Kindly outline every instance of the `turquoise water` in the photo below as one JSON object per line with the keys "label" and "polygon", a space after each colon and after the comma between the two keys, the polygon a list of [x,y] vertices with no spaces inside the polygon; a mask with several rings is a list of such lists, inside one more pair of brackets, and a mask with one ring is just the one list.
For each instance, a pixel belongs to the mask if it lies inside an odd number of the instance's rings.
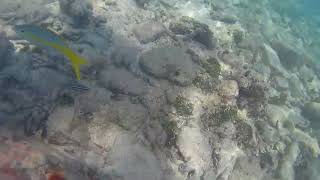
{"label": "turquoise water", "polygon": [[[49,179],[55,175],[68,180],[194,180],[320,180],[320,1],[314,0],[115,0],[0,0],[0,180],[23,179]],[[72,64],[75,54],[90,63],[80,66],[81,81],[76,78]],[[73,52],[73,57],[55,47],[43,47],[39,39],[66,46]],[[15,27],[31,27],[18,32]]]}

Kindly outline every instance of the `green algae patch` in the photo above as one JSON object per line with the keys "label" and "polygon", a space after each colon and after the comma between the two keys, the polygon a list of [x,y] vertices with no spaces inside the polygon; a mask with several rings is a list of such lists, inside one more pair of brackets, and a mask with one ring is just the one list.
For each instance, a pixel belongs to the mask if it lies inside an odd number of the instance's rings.
{"label": "green algae patch", "polygon": [[229,121],[234,121],[238,119],[237,110],[237,108],[236,107],[225,106],[221,107],[219,112],[215,114],[218,116],[219,120],[219,122],[223,123]]}
{"label": "green algae patch", "polygon": [[188,116],[192,115],[193,109],[193,104],[186,98],[180,95],[178,95],[175,100],[173,105],[175,108],[178,115],[184,116]]}
{"label": "green algae patch", "polygon": [[237,112],[237,107],[229,106],[222,106],[218,108],[213,112],[211,112],[202,116],[201,119],[203,123],[204,124],[209,127],[218,127],[227,122],[236,122],[239,118]]}
{"label": "green algae patch", "polygon": [[177,138],[177,134],[179,130],[178,126],[176,121],[168,120],[162,122],[162,127],[165,131],[167,135],[166,145],[167,147],[171,147],[175,145],[176,145]]}
{"label": "green algae patch", "polygon": [[192,18],[190,17],[184,16],[180,18],[179,21],[175,22],[170,24],[169,29],[176,33],[181,34],[188,34],[192,33],[192,30],[196,29],[201,27],[201,24],[196,21]]}
{"label": "green algae patch", "polygon": [[213,57],[208,58],[210,59],[204,60],[201,62],[202,67],[206,70],[206,71],[212,78],[217,79],[221,72],[221,66],[217,59]]}
{"label": "green algae patch", "polygon": [[215,84],[217,84],[216,81],[207,74],[200,74],[196,76],[193,81],[193,85],[196,87],[201,89],[204,93],[212,93],[215,89]]}
{"label": "green algae patch", "polygon": [[278,96],[274,96],[269,98],[268,103],[276,105],[285,105],[287,101],[288,95],[286,93],[282,93]]}
{"label": "green algae patch", "polygon": [[70,95],[68,94],[62,94],[62,95],[58,97],[57,102],[59,105],[64,106],[70,106],[74,104],[75,102],[74,98]]}
{"label": "green algae patch", "polygon": [[235,139],[238,143],[241,146],[246,147],[250,146],[250,143],[253,137],[253,131],[251,126],[243,121],[244,120],[241,120],[237,121],[235,125],[236,125],[236,134]]}
{"label": "green algae patch", "polygon": [[212,48],[214,47],[213,38],[213,34],[208,25],[195,20],[196,19],[190,18],[192,17],[183,16],[177,21],[170,23],[169,28],[173,33],[187,36],[196,41],[204,45],[208,48]]}
{"label": "green algae patch", "polygon": [[243,31],[237,29],[233,31],[233,38],[235,43],[237,44],[241,43],[244,39],[245,35]]}

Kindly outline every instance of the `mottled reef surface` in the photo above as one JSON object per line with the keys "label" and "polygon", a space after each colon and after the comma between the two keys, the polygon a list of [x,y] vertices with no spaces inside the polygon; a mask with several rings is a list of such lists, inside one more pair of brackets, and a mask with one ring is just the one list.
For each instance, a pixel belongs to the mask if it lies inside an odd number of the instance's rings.
{"label": "mottled reef surface", "polygon": [[[54,175],[63,177],[67,180],[298,180],[319,180],[320,161],[319,157],[320,121],[320,66],[317,62],[320,38],[317,23],[306,18],[292,16],[292,11],[299,9],[299,4],[292,0],[285,3],[273,0],[250,1],[246,0],[42,0],[0,0],[0,179],[10,179],[42,180]],[[13,30],[15,24],[33,24],[49,29],[64,38],[71,48],[90,61],[81,70],[82,77],[81,83],[89,87],[89,91],[74,91],[68,86],[75,78],[68,60],[55,51],[40,48],[18,38]]]}

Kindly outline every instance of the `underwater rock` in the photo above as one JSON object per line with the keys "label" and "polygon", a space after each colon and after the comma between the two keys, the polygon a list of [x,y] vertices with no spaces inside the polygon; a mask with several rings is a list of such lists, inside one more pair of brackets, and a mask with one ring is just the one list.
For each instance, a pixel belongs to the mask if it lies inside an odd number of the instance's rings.
{"label": "underwater rock", "polygon": [[110,102],[111,106],[106,106],[106,110],[110,112],[109,114],[114,114],[112,115],[116,117],[114,119],[110,119],[111,122],[116,124],[122,128],[123,130],[127,130],[136,131],[144,122],[148,120],[148,114],[147,109],[146,109],[140,104],[135,104],[131,103],[129,98],[124,98],[124,99],[117,101]]}
{"label": "underwater rock", "polygon": [[201,65],[206,71],[213,79],[218,79],[219,74],[220,76],[221,70],[221,66],[219,62],[216,58],[212,57],[206,60],[201,61],[200,63]]}
{"label": "underwater rock", "polygon": [[227,50],[224,51],[218,54],[218,56],[224,63],[233,67],[237,67],[241,65],[242,67],[241,63],[243,63],[244,62],[240,62],[240,59],[237,54],[234,53]]}
{"label": "underwater rock", "polygon": [[287,80],[285,78],[278,76],[277,75],[274,79],[274,82],[277,89],[281,90],[285,90],[289,88],[289,84]]}
{"label": "underwater rock", "polygon": [[123,45],[125,46],[116,46],[113,50],[111,54],[111,59],[115,66],[120,67],[124,67],[129,70],[133,68],[133,66],[139,65],[138,64],[138,56],[140,52],[140,49],[137,47],[131,46],[127,46]]}
{"label": "underwater rock", "polygon": [[151,1],[149,0],[135,0],[136,4],[141,7],[145,7],[143,6],[149,2]]}
{"label": "underwater rock", "polygon": [[304,83],[308,83],[313,81],[316,77],[316,75],[314,71],[310,68],[308,68],[308,67],[304,65],[304,67],[303,65],[300,69],[299,67],[299,74],[300,79],[302,79]]}
{"label": "underwater rock", "polygon": [[183,17],[178,20],[178,21],[170,23],[169,29],[173,32],[177,34],[184,35],[192,39],[201,43],[207,47],[208,48],[214,48],[213,35],[213,34],[208,25],[205,24],[197,21],[192,18],[184,16]]}
{"label": "underwater rock", "polygon": [[271,70],[269,66],[266,65],[261,62],[254,64],[253,69],[258,72],[258,73],[262,75],[262,79],[265,83],[266,82],[269,80],[271,74]]}
{"label": "underwater rock", "polygon": [[247,123],[242,120],[239,119],[238,121],[235,121],[236,129],[236,135],[235,139],[238,143],[238,145],[244,148],[248,148],[252,144],[252,140],[254,136],[253,131],[253,129],[250,124]]}
{"label": "underwater rock", "polygon": [[275,127],[277,126],[277,123],[281,123],[288,120],[289,112],[288,108],[280,106],[272,105],[268,105],[266,109],[269,118],[268,119],[271,125]]}
{"label": "underwater rock", "polygon": [[260,162],[258,158],[250,156],[247,155],[247,156],[238,157],[235,164],[231,174],[230,175],[228,179],[229,180],[241,180],[239,179],[245,180],[243,179],[250,180],[258,180],[267,179],[271,180],[271,177],[268,177],[267,174],[264,169],[260,166],[259,162]]}
{"label": "underwater rock", "polygon": [[220,157],[217,164],[217,168],[216,179],[232,179],[230,178],[229,178],[235,169],[235,167],[237,160],[239,157],[243,157],[244,153],[241,149],[237,147],[237,146],[232,140],[228,139],[223,139],[223,143],[217,143],[217,149],[219,149],[217,153],[219,156]]}
{"label": "underwater rock", "polygon": [[201,129],[196,125],[195,126],[182,128],[181,133],[179,133],[177,140],[177,148],[178,146],[180,152],[183,156],[184,157],[188,159],[187,163],[191,169],[194,169],[194,179],[200,179],[202,178],[197,178],[195,177],[200,177],[203,172],[203,169],[209,169],[211,162],[212,152],[212,148],[209,143],[208,137],[201,133]]}
{"label": "underwater rock", "polygon": [[[150,123],[144,130],[146,137],[150,142],[150,143],[155,144],[160,146],[171,145],[172,144],[167,142],[170,142],[171,140],[170,134],[169,135],[168,129],[165,129],[164,122],[154,121],[150,121]],[[171,133],[175,133],[174,131],[171,131]],[[175,141],[173,144],[172,145],[175,145]],[[166,127],[169,127],[168,124]],[[169,141],[169,137],[170,139]],[[166,122],[167,124],[167,121]]]}
{"label": "underwater rock", "polygon": [[197,72],[200,71],[200,67],[193,63],[189,54],[186,53],[184,49],[175,47],[165,47],[163,48],[156,48],[146,52],[140,58],[140,65],[143,71],[154,76],[157,78],[169,79],[168,80],[177,84],[181,86],[186,86],[190,85],[195,77]]}
{"label": "underwater rock", "polygon": [[47,123],[49,134],[49,138],[51,138],[51,132],[57,132],[59,135],[52,136],[52,138],[58,140],[54,142],[60,143],[60,138],[61,133],[68,132],[70,129],[71,123],[75,115],[75,109],[72,105],[71,107],[59,107],[54,110],[50,115],[48,119],[48,123]]}
{"label": "underwater rock", "polygon": [[193,81],[193,85],[198,88],[200,88],[203,92],[208,93],[212,93],[216,88],[217,81],[210,76],[211,75],[205,74],[198,74]]}
{"label": "underwater rock", "polygon": [[149,22],[145,23],[137,25],[133,28],[133,32],[139,41],[144,44],[147,43],[148,43],[157,39],[166,33],[166,29],[162,23],[158,22]]}
{"label": "underwater rock", "polygon": [[144,96],[142,100],[142,104],[146,107],[150,113],[151,116],[153,117],[157,117],[162,116],[161,108],[162,110],[164,107],[168,107],[168,105],[166,97],[164,95],[164,90],[160,88],[156,87],[150,86],[147,94],[145,95]]}
{"label": "underwater rock", "polygon": [[0,69],[1,69],[11,60],[14,49],[13,46],[7,38],[5,34],[0,32],[0,60],[1,58],[0,65]]}
{"label": "underwater rock", "polygon": [[182,116],[187,116],[192,115],[193,109],[193,104],[186,98],[180,95],[178,95],[175,99],[174,103],[173,101],[173,106],[175,107],[177,114],[181,115]]}
{"label": "underwater rock", "polygon": [[295,97],[300,98],[306,96],[306,93],[303,85],[302,82],[301,82],[296,74],[292,74],[289,80],[289,87],[290,87],[289,89],[291,93],[292,96]]}
{"label": "underwater rock", "polygon": [[111,98],[112,94],[112,92],[106,90],[105,88],[101,87],[96,87],[94,88],[88,92],[80,96],[76,97],[77,99],[77,107],[79,111],[81,111],[82,112],[78,114],[78,118],[80,119],[87,120],[91,120],[93,116],[93,112],[94,113],[100,110],[101,105],[103,105],[109,102]]}
{"label": "underwater rock", "polygon": [[49,114],[48,110],[44,107],[39,106],[35,106],[32,110],[25,118],[23,124],[24,122],[24,131],[25,135],[30,136],[34,135],[36,132],[41,131],[42,137],[46,137],[47,135],[47,130],[46,123],[48,119],[49,115]]}
{"label": "underwater rock", "polygon": [[320,103],[314,102],[309,102],[311,103],[306,103],[302,109],[302,115],[308,119],[310,120],[312,125],[320,128]]}
{"label": "underwater rock", "polygon": [[297,68],[303,65],[304,63],[304,59],[303,55],[299,53],[288,45],[289,44],[284,44],[283,42],[277,41],[273,41],[271,45],[272,47],[277,53],[278,54],[281,61],[281,64],[288,69],[291,70],[294,68]]}
{"label": "underwater rock", "polygon": [[74,25],[79,26],[87,24],[92,13],[93,8],[92,3],[90,0],[59,0],[59,3],[61,11],[65,14],[71,17],[74,22]]}
{"label": "underwater rock", "polygon": [[280,141],[280,139],[279,135],[278,130],[269,124],[268,122],[264,121],[259,121],[261,122],[257,122],[255,126],[256,126],[257,130],[262,137],[263,137],[265,142],[268,144],[273,144]]}
{"label": "underwater rock", "polygon": [[[267,110],[267,114],[269,118],[269,122],[273,127],[277,127],[279,130],[279,135],[282,137],[289,135],[293,137],[295,141],[303,144],[306,148],[310,149],[311,152],[314,157],[317,157],[320,153],[320,149],[317,140],[312,137],[306,132],[303,131],[298,128],[295,127],[296,119],[293,119],[291,114],[292,110],[286,107],[282,106],[268,105]],[[281,148],[284,150],[282,147]]]}
{"label": "underwater rock", "polygon": [[222,81],[219,89],[219,93],[221,96],[228,97],[237,97],[239,94],[239,89],[237,81],[233,80],[224,80],[226,81]]}
{"label": "underwater rock", "polygon": [[269,100],[268,98],[268,102],[269,104],[280,105],[285,105],[287,103],[288,97],[288,93],[286,92],[280,92],[280,93],[276,91],[273,91],[269,94],[271,94]]}
{"label": "underwater rock", "polygon": [[233,106],[220,106],[213,111],[211,112],[207,112],[201,115],[201,121],[204,127],[204,129],[212,130],[223,129],[222,131],[224,131],[225,127],[223,126],[229,126],[225,128],[229,128],[228,131],[223,132],[224,135],[228,135],[233,136],[231,135],[235,134],[235,129],[233,125],[231,123],[235,122],[239,120],[238,111],[237,113],[237,108]]}
{"label": "underwater rock", "polygon": [[1,148],[0,149],[0,179],[5,180],[26,180],[34,178],[37,179],[42,179],[44,175],[43,168],[42,170],[41,166],[46,165],[46,153],[41,151],[41,149],[29,142],[21,140],[14,139],[11,137],[7,137],[1,136],[0,139]]}
{"label": "underwater rock", "polygon": [[296,109],[292,109],[289,114],[288,120],[289,118],[294,124],[297,128],[302,128],[300,129],[308,128],[310,125],[310,121],[303,116],[300,111],[301,110]]}
{"label": "underwater rock", "polygon": [[297,143],[292,143],[287,147],[285,155],[281,161],[280,162],[278,172],[280,179],[292,180],[296,179],[294,177],[295,174],[294,169],[295,161],[297,160],[299,153],[300,155],[300,151],[299,147]]}
{"label": "underwater rock", "polygon": [[319,156],[320,152],[320,148],[317,139],[312,137],[307,133],[309,132],[305,132],[297,128],[295,128],[293,127],[292,131],[292,135],[295,139],[296,141],[301,143],[302,144],[307,148],[309,149],[313,157],[316,158]]}
{"label": "underwater rock", "polygon": [[141,143],[138,143],[138,140],[134,138],[136,136],[133,134],[126,134],[122,133],[117,137],[112,146],[112,151],[109,152],[108,159],[112,164],[112,166],[108,166],[103,169],[104,174],[110,174],[111,178],[110,179],[136,180],[162,180],[164,175],[161,169],[161,165],[158,159],[152,151]]}
{"label": "underwater rock", "polygon": [[[77,41],[78,44],[85,44],[90,46],[98,51],[98,52],[101,51],[107,50],[112,44],[112,40],[113,32],[111,29],[107,28],[103,28],[99,27],[100,28],[96,28],[93,30],[89,30],[85,31],[81,34],[78,35],[81,36]],[[83,49],[86,48],[85,46]]]}
{"label": "underwater rock", "polygon": [[8,101],[8,99],[5,94],[2,94],[1,92],[0,97],[0,112],[10,113],[14,113],[15,111],[15,105],[12,103],[14,102]]}
{"label": "underwater rock", "polygon": [[245,32],[243,30],[235,29],[233,32],[233,36],[234,42],[238,45],[239,44],[244,40],[245,36]]}
{"label": "underwater rock", "polygon": [[133,75],[133,74],[128,71],[124,69],[120,69],[114,68],[113,69],[109,69],[101,72],[100,75],[100,81],[103,86],[111,91],[122,94],[131,95],[138,96],[136,95],[141,95],[145,94],[148,86],[143,80],[139,79]]}
{"label": "underwater rock", "polygon": [[159,119],[161,124],[161,126],[166,135],[166,140],[165,138],[164,145],[167,147],[173,147],[177,145],[177,135],[179,134],[180,130],[178,126],[178,125],[177,121],[173,120],[166,116],[162,116],[164,117],[159,117],[162,119]]}
{"label": "underwater rock", "polygon": [[278,54],[277,56],[277,52],[268,45],[266,44],[264,44],[262,54],[263,62],[267,64],[267,65],[280,72],[284,71],[283,70],[283,67],[281,63]]}

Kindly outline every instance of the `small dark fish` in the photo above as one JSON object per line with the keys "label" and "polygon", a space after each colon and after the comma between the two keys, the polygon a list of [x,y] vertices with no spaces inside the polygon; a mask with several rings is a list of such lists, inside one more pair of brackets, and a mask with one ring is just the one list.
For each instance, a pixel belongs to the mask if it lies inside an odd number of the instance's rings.
{"label": "small dark fish", "polygon": [[71,83],[67,85],[67,88],[77,92],[86,92],[90,90],[90,89],[89,87],[78,82],[71,82]]}

